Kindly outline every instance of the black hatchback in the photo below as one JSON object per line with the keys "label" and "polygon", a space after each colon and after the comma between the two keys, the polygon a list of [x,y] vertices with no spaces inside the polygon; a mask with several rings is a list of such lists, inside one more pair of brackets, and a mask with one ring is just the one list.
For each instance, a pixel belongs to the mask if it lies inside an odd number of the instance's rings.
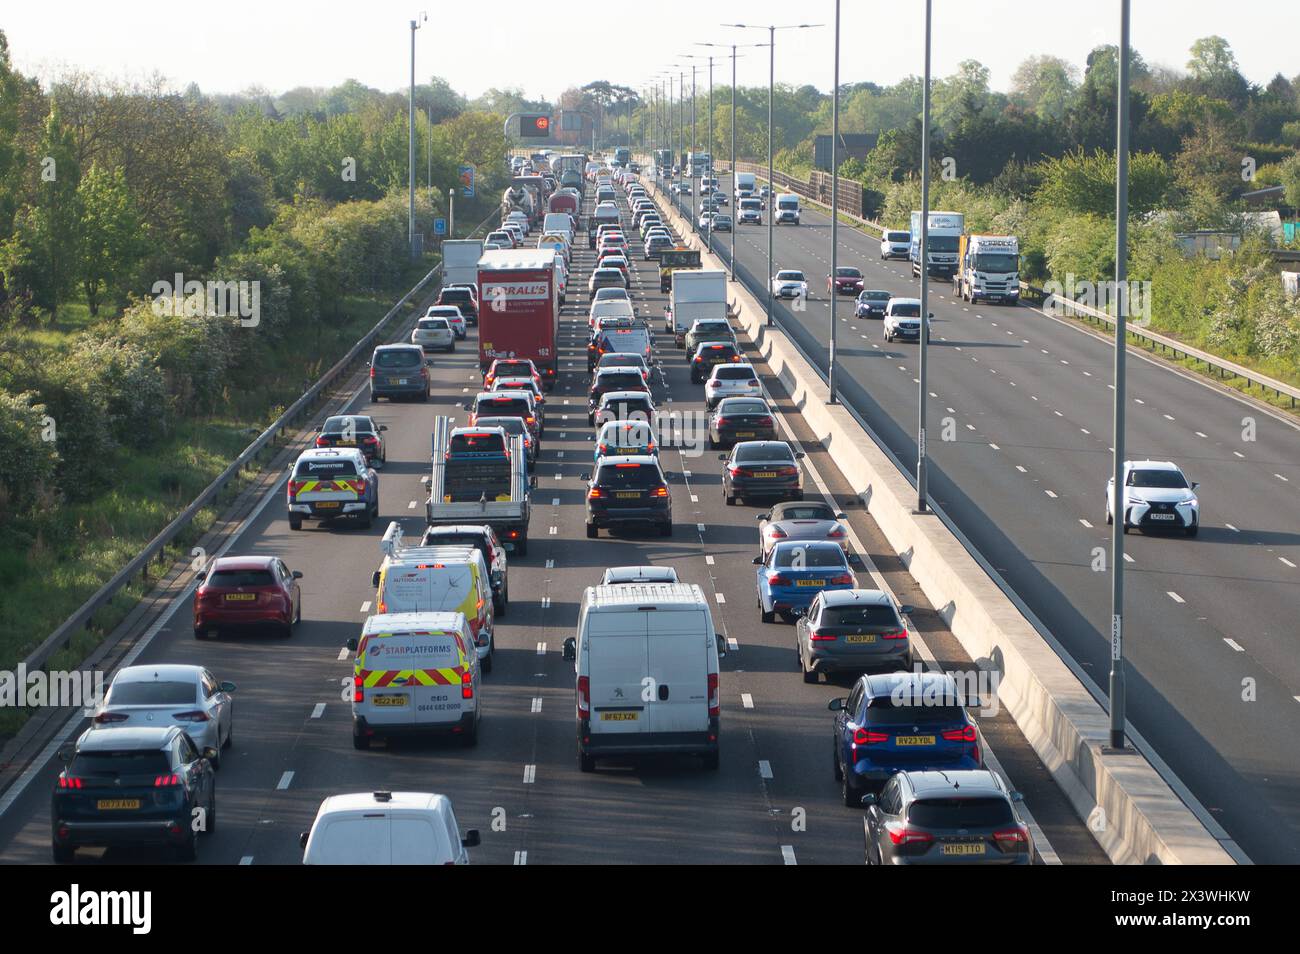
{"label": "black hatchback", "polygon": [[216,826],[215,777],[212,761],[219,754],[212,747],[200,751],[186,732],[177,726],[138,728],[91,728],[74,743],[64,744],[57,754],[66,765],[56,780],[51,799],[52,857],[57,864],[70,862],[79,846],[134,847],[150,846],[168,848],[181,860],[193,860],[197,853],[197,833],[212,834]]}
{"label": "black hatchback", "polygon": [[774,416],[766,401],[760,398],[732,397],[721,400],[710,416],[708,423],[708,439],[710,448],[730,446],[739,441],[776,440],[776,425]]}
{"label": "black hatchback", "polygon": [[671,496],[666,476],[660,467],[658,458],[646,455],[608,456],[601,459],[594,474],[583,474],[581,479],[588,482],[586,498],[586,534],[588,538],[597,538],[600,527],[643,526],[657,527],[661,536],[672,536]]}
{"label": "black hatchback", "polygon": [[800,460],[805,456],[803,452],[795,452],[785,441],[745,441],[735,445],[730,454],[720,454],[718,459],[725,462],[722,478],[723,494],[726,505],[731,506],[738,500],[754,497],[775,496],[790,500],[803,500]]}

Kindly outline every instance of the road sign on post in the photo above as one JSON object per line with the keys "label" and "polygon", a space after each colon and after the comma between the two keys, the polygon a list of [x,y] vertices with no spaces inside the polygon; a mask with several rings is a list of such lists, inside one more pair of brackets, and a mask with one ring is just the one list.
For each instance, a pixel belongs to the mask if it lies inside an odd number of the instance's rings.
{"label": "road sign on post", "polygon": [[475,197],[475,181],[476,167],[471,164],[459,165],[458,174],[462,192],[462,196],[466,198],[471,198]]}
{"label": "road sign on post", "polygon": [[434,234],[437,236],[444,236],[447,231],[447,222],[445,218],[438,217],[434,221]]}
{"label": "road sign on post", "polygon": [[549,138],[551,121],[549,115],[523,114],[520,118],[520,138]]}

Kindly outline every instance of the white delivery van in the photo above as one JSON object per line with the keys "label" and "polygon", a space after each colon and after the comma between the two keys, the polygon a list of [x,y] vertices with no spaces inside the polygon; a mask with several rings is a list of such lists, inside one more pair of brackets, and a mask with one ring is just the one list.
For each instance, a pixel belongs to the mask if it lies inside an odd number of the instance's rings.
{"label": "white delivery van", "polygon": [[471,829],[462,837],[449,799],[443,795],[430,793],[377,791],[329,796],[322,802],[310,831],[301,833],[300,843],[304,850],[303,863],[311,865],[461,865],[469,863],[467,848],[477,847],[481,842],[479,830]]}
{"label": "white delivery van", "polygon": [[756,190],[756,176],[752,173],[745,173],[741,172],[735,174],[735,197],[737,200],[748,197],[754,194]]}
{"label": "white delivery van", "polygon": [[664,583],[589,587],[585,590],[577,622],[577,635],[564,641],[564,658],[575,660],[577,737],[580,770],[593,771],[597,758],[679,753],[702,755],[706,769],[718,769],[720,716],[719,649],[707,599],[698,585]]}
{"label": "white delivery van", "polygon": [[351,637],[346,646],[355,652],[352,694],[353,747],[366,750],[373,739],[402,734],[457,734],[467,746],[476,745],[479,719],[478,692],[480,669],[466,617],[458,612],[385,613],[367,618],[359,639]]}
{"label": "white delivery van", "polygon": [[567,212],[547,213],[543,221],[543,233],[553,232],[565,234],[570,242],[572,242],[574,226],[572,216]]}
{"label": "white delivery van", "polygon": [[794,193],[781,193],[776,196],[775,225],[788,224],[799,225],[801,212],[800,203],[800,197]]}
{"label": "white delivery van", "polygon": [[462,284],[476,285],[478,260],[482,257],[484,242],[480,239],[455,240],[449,239],[442,242],[443,268],[443,285]]}
{"label": "white delivery van", "polygon": [[372,583],[377,589],[375,604],[379,614],[434,612],[458,612],[464,615],[469,624],[471,639],[485,672],[492,671],[494,618],[490,580],[482,552],[470,546],[416,547],[393,548],[391,542],[392,524],[380,547],[387,547],[379,570],[373,574]]}
{"label": "white delivery van", "polygon": [[620,317],[633,318],[637,315],[635,307],[628,299],[606,299],[591,303],[589,311],[589,328],[594,329],[598,319],[606,317]]}

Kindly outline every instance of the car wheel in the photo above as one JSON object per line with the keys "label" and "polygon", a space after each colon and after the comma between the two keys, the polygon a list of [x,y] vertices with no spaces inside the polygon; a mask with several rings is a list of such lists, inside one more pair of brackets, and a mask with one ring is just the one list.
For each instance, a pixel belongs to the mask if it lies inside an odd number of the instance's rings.
{"label": "car wheel", "polygon": [[1105,522],[1107,526],[1113,525],[1113,516],[1108,510],[1105,517]]}
{"label": "car wheel", "polygon": [[203,628],[195,628],[193,632],[195,639],[205,639],[207,636],[207,630]]}
{"label": "car wheel", "polygon": [[55,864],[66,864],[70,863],[74,860],[75,852],[75,847],[53,844],[51,847],[52,859]]}
{"label": "car wheel", "polygon": [[715,771],[719,769],[720,765],[720,752],[714,751],[704,755],[703,760],[703,766],[706,770]]}
{"label": "car wheel", "polygon": [[528,548],[528,546],[526,535],[517,542],[515,552],[520,556],[526,556]]}
{"label": "car wheel", "polygon": [[843,771],[838,757],[838,753],[833,750],[832,756],[834,780],[838,782],[843,782]]}
{"label": "car wheel", "polygon": [[841,786],[841,795],[845,806],[852,808],[861,808],[861,796],[856,787],[850,783],[850,773],[842,773]]}
{"label": "car wheel", "polygon": [[210,836],[216,831],[217,813],[215,790],[211,794],[207,808],[204,828],[202,833],[206,836]]}
{"label": "car wheel", "polygon": [[446,349],[448,353],[453,353],[457,350],[454,342]]}
{"label": "car wheel", "polygon": [[370,746],[370,741],[369,737],[359,732],[354,728],[352,737],[353,747],[358,750],[368,750]]}
{"label": "car wheel", "polygon": [[288,518],[289,527],[291,531],[298,531],[302,529],[302,517],[299,515],[295,515],[291,514]]}
{"label": "car wheel", "polygon": [[1194,537],[1198,534],[1199,524],[1195,524],[1184,529],[1185,535],[1189,537]]}
{"label": "car wheel", "polygon": [[233,720],[232,724],[228,731],[225,740],[221,747],[221,748],[226,750],[230,749],[233,743]]}
{"label": "car wheel", "polygon": [[481,662],[481,668],[484,673],[491,673],[493,664],[494,652],[494,644],[490,640],[489,653]]}
{"label": "car wheel", "polygon": [[184,862],[194,862],[197,858],[197,837],[195,832],[191,829],[189,836],[186,842],[176,848],[175,853],[177,860]]}
{"label": "car wheel", "polygon": [[302,604],[300,600],[293,622],[293,626],[294,625],[300,624],[302,619]]}
{"label": "car wheel", "polygon": [[1122,533],[1126,535],[1129,533],[1130,527],[1126,519],[1122,527]]}
{"label": "car wheel", "polygon": [[476,746],[478,741],[478,717],[477,712],[474,721],[470,729],[462,735],[462,744],[467,748]]}
{"label": "car wheel", "polygon": [[814,670],[807,668],[801,654],[800,665],[804,684],[814,684],[818,683],[819,679],[818,673]]}
{"label": "car wheel", "polygon": [[760,603],[760,618],[762,623],[769,624],[775,622],[775,611],[767,611],[762,609],[761,600]]}
{"label": "car wheel", "polygon": [[588,773],[594,772],[595,768],[595,759],[591,756],[579,749],[578,756],[579,767],[581,772]]}
{"label": "car wheel", "polygon": [[593,523],[586,523],[586,536],[590,539],[594,539],[598,538],[599,531],[597,526]]}

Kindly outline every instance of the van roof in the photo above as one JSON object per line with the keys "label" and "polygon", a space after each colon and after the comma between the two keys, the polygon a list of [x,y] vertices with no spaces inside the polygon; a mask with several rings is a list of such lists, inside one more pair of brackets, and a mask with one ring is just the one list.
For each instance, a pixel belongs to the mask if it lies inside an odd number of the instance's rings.
{"label": "van roof", "polygon": [[399,811],[431,811],[441,815],[450,809],[450,803],[446,795],[417,792],[362,792],[340,794],[327,797],[322,803],[318,812],[318,817],[350,812]]}
{"label": "van roof", "polygon": [[433,631],[450,630],[463,631],[467,626],[464,614],[459,612],[437,611],[435,612],[410,612],[374,615],[367,618],[363,626],[362,635],[370,635],[376,633],[403,631]]}
{"label": "van roof", "polygon": [[388,566],[400,566],[422,563],[430,559],[449,560],[455,563],[463,562],[467,563],[473,561],[473,554],[479,554],[478,548],[469,545],[455,544],[402,547],[395,556],[385,558]]}
{"label": "van roof", "polygon": [[591,586],[587,588],[584,595],[584,603],[589,610],[621,611],[647,605],[678,608],[691,607],[708,610],[709,604],[698,584],[675,583],[653,583]]}

